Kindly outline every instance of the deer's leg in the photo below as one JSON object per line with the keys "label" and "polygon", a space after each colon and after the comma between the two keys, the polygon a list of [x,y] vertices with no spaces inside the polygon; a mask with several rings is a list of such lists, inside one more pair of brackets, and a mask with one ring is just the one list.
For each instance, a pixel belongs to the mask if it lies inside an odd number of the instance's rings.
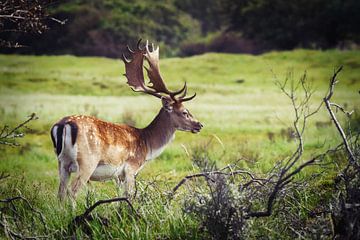
{"label": "deer's leg", "polygon": [[134,197],[135,191],[135,179],[136,169],[130,165],[127,165],[125,171],[125,196],[129,198],[130,198]]}
{"label": "deer's leg", "polygon": [[63,161],[59,161],[58,165],[59,171],[60,183],[59,185],[58,196],[61,202],[62,201],[63,201],[67,192],[67,186],[69,181],[70,173],[66,166],[66,163]]}
{"label": "deer's leg", "polygon": [[82,167],[80,164],[79,169],[79,171],[78,171],[76,176],[75,177],[72,181],[71,186],[71,194],[74,199],[75,199],[78,192],[82,186],[86,184],[89,180],[97,165],[96,164],[93,166],[88,167],[90,166]]}
{"label": "deer's leg", "polygon": [[124,176],[122,173],[120,176],[119,174],[116,178],[115,176],[115,181],[117,188],[117,192],[118,196],[121,196],[121,193],[124,187]]}

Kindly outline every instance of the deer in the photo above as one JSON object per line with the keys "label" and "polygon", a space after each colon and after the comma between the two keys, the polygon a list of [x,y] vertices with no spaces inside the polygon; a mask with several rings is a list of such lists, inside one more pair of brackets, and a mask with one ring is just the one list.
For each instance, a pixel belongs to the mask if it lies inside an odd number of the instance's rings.
{"label": "deer", "polygon": [[[203,126],[184,106],[184,102],[192,100],[197,94],[187,97],[187,87],[186,80],[182,89],[175,91],[170,91],[166,86],[160,74],[159,61],[159,47],[150,46],[148,40],[143,47],[140,39],[135,49],[127,48],[127,56],[121,55],[125,66],[125,76],[129,86],[133,91],[148,94],[161,100],[162,106],[159,112],[149,125],[144,128],[138,128],[129,125],[113,123],[101,120],[92,116],[79,115],[67,116],[55,123],[51,129],[51,137],[55,153],[58,160],[58,170],[60,181],[58,192],[58,197],[62,202],[68,195],[74,200],[80,188],[90,181],[105,181],[114,179],[120,188],[122,182],[125,186],[124,192],[126,197],[131,197],[134,193],[135,178],[146,162],[159,156],[174,138],[176,130],[199,133]],[[150,81],[145,85],[144,68]],[[75,176],[71,179],[70,187],[68,187],[70,176],[73,172]],[[144,65],[144,59],[148,63],[148,67]]]}

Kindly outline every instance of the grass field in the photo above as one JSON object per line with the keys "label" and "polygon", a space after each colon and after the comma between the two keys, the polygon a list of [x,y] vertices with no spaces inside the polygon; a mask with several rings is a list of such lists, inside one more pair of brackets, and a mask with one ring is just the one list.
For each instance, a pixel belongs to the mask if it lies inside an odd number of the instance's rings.
{"label": "grass field", "polygon": [[[334,100],[350,109],[359,109],[360,103],[359,91],[360,87],[360,51],[342,51],[334,50],[324,51],[297,50],[289,52],[273,52],[257,56],[232,54],[217,54],[213,53],[187,58],[164,59],[160,61],[163,78],[171,89],[178,89],[187,81],[190,93],[197,92],[197,97],[186,105],[189,109],[205,126],[200,134],[178,132],[175,139],[159,158],[147,164],[138,177],[144,181],[155,179],[166,186],[174,184],[186,175],[195,171],[185,149],[191,153],[193,148],[211,142],[210,152],[215,158],[221,155],[218,165],[223,166],[243,157],[248,160],[239,161],[240,166],[259,173],[267,171],[282,157],[290,153],[297,144],[286,134],[294,118],[290,102],[273,82],[277,80],[283,81],[290,71],[296,81],[305,71],[315,90],[312,102],[314,107],[320,103],[326,92],[329,80],[335,67],[343,65],[344,69],[341,73]],[[61,206],[56,199],[58,179],[57,172],[57,163],[50,140],[49,129],[54,122],[66,115],[79,114],[93,115],[108,121],[121,122],[131,119],[135,121],[137,127],[145,127],[160,110],[160,101],[152,97],[134,93],[127,85],[123,75],[124,67],[121,61],[103,58],[88,58],[69,56],[32,56],[0,55],[0,124],[14,126],[25,119],[27,115],[35,112],[39,118],[28,126],[33,130],[26,130],[26,136],[20,140],[21,147],[15,148],[1,146],[0,171],[10,174],[9,178],[2,180],[0,194],[2,199],[21,194],[31,200],[35,206],[43,211],[52,229],[58,229],[57,237],[66,235],[66,227],[72,217],[84,210],[85,194],[79,196],[79,207],[75,210]],[[197,222],[181,212],[179,204],[175,202],[173,207],[165,206],[148,207],[144,206],[140,209],[150,222],[137,223],[134,219],[124,217],[120,225],[111,225],[106,237],[117,237],[121,239],[156,238],[201,238],[197,230]],[[329,146],[334,146],[340,140],[323,107],[318,114],[310,121],[304,136],[305,144],[305,157],[318,152]],[[93,184],[94,200],[116,196],[117,192],[114,182]],[[100,226],[94,225],[94,239],[104,235]],[[45,234],[37,224],[33,234]],[[321,177],[324,180],[333,178],[330,173]],[[109,218],[113,218],[110,211],[103,210]],[[277,234],[264,229],[267,234]]]}

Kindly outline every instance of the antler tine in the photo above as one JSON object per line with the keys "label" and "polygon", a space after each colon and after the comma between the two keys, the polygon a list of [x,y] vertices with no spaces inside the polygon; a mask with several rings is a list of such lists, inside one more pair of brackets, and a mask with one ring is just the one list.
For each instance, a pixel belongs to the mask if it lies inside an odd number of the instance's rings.
{"label": "antler tine", "polygon": [[126,45],[127,50],[131,53],[136,53],[128,46],[130,45]]}
{"label": "antler tine", "polygon": [[[122,56],[123,61],[128,62],[126,63],[130,63],[132,61],[128,59],[127,59],[125,55],[123,53]],[[123,75],[126,76],[126,74]],[[130,49],[129,50],[130,52]]]}
{"label": "antler tine", "polygon": [[143,49],[142,50],[140,46],[142,39],[140,38],[137,43],[137,49],[142,51]]}
{"label": "antler tine", "polygon": [[182,95],[179,96],[179,99],[181,99],[185,97],[187,93],[187,88],[186,84],[187,84],[185,81],[184,89],[184,93],[183,91]]}
{"label": "antler tine", "polygon": [[149,42],[150,41],[146,40],[145,49],[147,53],[150,53],[149,46]]}
{"label": "antler tine", "polygon": [[145,85],[143,73],[143,62],[145,51],[145,50],[140,47],[141,39],[140,39],[137,44],[137,48],[133,51],[128,45],[127,48],[129,51],[131,59],[129,59],[124,55],[126,54],[122,54],[122,60],[124,61],[125,67],[125,74],[124,74],[128,81],[127,82],[133,91],[146,93],[157,97],[159,98],[163,97],[156,90],[154,91],[150,89]]}
{"label": "antler tine", "polygon": [[[185,97],[187,93],[187,83],[185,82],[183,87],[177,91],[169,91],[166,86],[160,74],[159,61],[159,46],[155,47],[153,43],[151,43],[151,47],[147,39],[145,46],[141,47],[141,38],[137,43],[137,48],[133,51],[128,45],[127,48],[131,55],[131,59],[128,59],[123,53],[122,58],[125,64],[125,75],[132,90],[136,92],[142,92],[161,98],[163,93],[167,95],[177,102],[181,102],[188,101],[192,99],[196,96],[196,92],[193,96],[186,98]],[[146,85],[144,80],[143,72],[143,68],[145,68],[147,72],[151,85]],[[149,68],[143,65],[143,60],[146,59],[149,64]],[[181,94],[179,97],[175,96]]]}
{"label": "antler tine", "polygon": [[174,92],[170,92],[170,96],[173,98],[175,98],[175,96],[183,92],[184,92],[185,89],[185,94],[182,94],[182,97],[180,95],[179,99],[180,98],[184,97],[186,95],[187,89],[187,83],[185,82],[184,86],[179,90]]}
{"label": "antler tine", "polygon": [[189,101],[193,99],[194,97],[195,99],[196,93],[192,96],[187,98],[183,98],[178,101],[182,102]]}
{"label": "antler tine", "polygon": [[144,54],[145,58],[149,64],[149,68],[148,68],[144,66],[147,72],[150,82],[153,86],[148,86],[157,92],[166,94],[170,95],[171,93],[167,88],[160,74],[159,61],[159,48],[154,48],[150,51],[149,47],[149,43],[150,42],[146,41],[145,49],[145,53]]}
{"label": "antler tine", "polygon": [[[142,90],[136,90],[132,88],[130,89],[135,92],[139,92],[146,93],[161,99],[162,97],[162,95],[156,92],[150,91],[152,90],[148,89],[144,86],[143,85]],[[126,76],[125,73],[124,75]]]}

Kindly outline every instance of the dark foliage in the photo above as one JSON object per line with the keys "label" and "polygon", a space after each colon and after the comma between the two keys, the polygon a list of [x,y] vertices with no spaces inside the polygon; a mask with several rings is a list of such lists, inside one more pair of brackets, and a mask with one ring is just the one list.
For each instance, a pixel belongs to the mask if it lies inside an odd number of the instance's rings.
{"label": "dark foliage", "polygon": [[340,1],[338,0],[314,0],[316,1],[302,0],[289,1],[283,0],[219,0],[211,1],[207,0],[197,1],[188,0],[186,1],[176,1],[177,6],[191,15],[201,23],[203,34],[213,31],[230,32],[241,32],[245,38],[257,42],[256,46],[258,51],[266,49],[292,49],[296,47],[315,48],[345,47],[347,41],[351,41],[359,43],[360,39],[359,15],[355,13],[360,12],[360,2],[355,0]]}
{"label": "dark foliage", "polygon": [[38,36],[48,29],[48,24],[51,22],[59,24],[59,23],[64,24],[64,23],[57,19],[49,16],[47,12],[49,5],[53,2],[50,0],[36,0],[32,1],[16,0],[9,0],[0,2],[0,48],[15,48],[24,47],[22,39],[24,36],[25,38],[31,35]]}
{"label": "dark foliage", "polygon": [[360,11],[360,2],[356,0],[338,1],[340,0],[313,0],[315,1],[301,0],[290,1],[282,0],[260,0],[243,0],[241,1],[227,1],[226,7],[229,13],[229,29],[234,30],[242,31],[246,37],[260,41],[268,48],[287,49],[291,49],[295,47],[318,48],[327,48],[334,47],[346,40],[352,40],[358,42],[360,36],[359,15],[355,13]]}
{"label": "dark foliage", "polygon": [[252,40],[243,37],[239,34],[235,32],[226,32],[220,34],[212,39],[209,43],[198,42],[192,43],[185,43],[180,46],[180,54],[183,56],[190,56],[200,54],[207,52],[212,52],[235,53],[239,53],[258,54],[262,52],[263,50],[259,44]]}
{"label": "dark foliage", "polygon": [[[52,29],[46,35],[38,36],[31,35],[23,36],[22,41],[30,47],[24,49],[20,49],[15,51],[22,53],[31,53],[42,54],[46,53],[83,55],[90,56],[94,55],[112,57],[120,57],[125,48],[126,44],[131,41],[135,42],[140,38],[156,39],[157,43],[165,44],[164,51],[167,55],[174,55],[177,51],[172,48],[186,38],[190,36],[192,31],[196,29],[190,16],[182,12],[177,10],[171,2],[151,1],[137,1],[130,3],[123,0],[115,0],[107,1],[95,0],[89,1],[77,0],[53,7],[52,12],[54,17],[61,19],[67,19],[67,24],[59,26],[53,25],[48,26]],[[15,50],[2,50],[4,52],[10,52]]]}
{"label": "dark foliage", "polygon": [[[180,55],[186,56],[208,52],[250,53],[255,54],[274,49],[292,49],[297,47],[312,48],[331,48],[336,47],[345,48],[359,45],[360,37],[359,16],[360,2],[356,0],[348,0],[344,1],[336,0],[296,0],[292,1],[280,0],[188,0],[152,1],[137,0],[130,3],[124,0],[111,0],[107,1],[95,0],[88,1],[76,0],[77,1],[59,2],[55,5],[51,5],[51,16],[57,19],[68,19],[67,24],[62,25],[57,22],[44,20],[46,15],[43,8],[31,8],[36,10],[27,15],[20,15],[23,20],[17,19],[17,33],[6,31],[1,33],[2,39],[20,42],[30,47],[13,50],[6,49],[0,51],[8,53],[15,51],[19,53],[94,55],[113,57],[120,57],[126,42],[135,42],[140,38],[154,40],[163,47],[162,54],[169,56]],[[8,27],[15,23],[13,18],[5,21],[0,17],[0,22]],[[46,35],[38,35],[46,28],[50,28]],[[25,30],[31,34],[18,34],[19,30]],[[43,2],[39,1],[32,1],[34,6]],[[17,2],[29,2],[12,0],[4,3]]]}

